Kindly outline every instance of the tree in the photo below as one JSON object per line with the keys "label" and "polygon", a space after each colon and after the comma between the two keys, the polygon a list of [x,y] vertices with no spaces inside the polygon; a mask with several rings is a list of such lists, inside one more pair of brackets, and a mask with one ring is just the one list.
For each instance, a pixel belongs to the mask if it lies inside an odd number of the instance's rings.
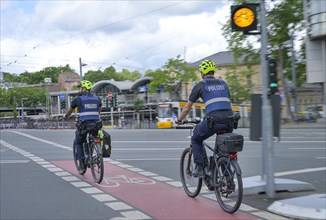
{"label": "tree", "polygon": [[122,69],[122,72],[120,73],[121,75],[124,79],[125,80],[135,81],[140,78],[141,78],[142,75],[141,74],[139,71],[134,71],[130,72],[130,71],[126,69]]}
{"label": "tree", "polygon": [[140,99],[136,99],[134,103],[134,109],[137,115],[137,128],[140,128],[140,116],[139,114],[140,110],[144,109],[145,105],[144,107],[144,101]]}
{"label": "tree", "polygon": [[87,80],[94,83],[102,80],[107,80],[107,79],[105,75],[102,71],[98,70],[94,71],[93,70],[89,70],[84,76],[84,80]]}
{"label": "tree", "polygon": [[[267,21],[268,25],[267,28],[269,35],[269,49],[270,57],[273,57],[279,60],[279,49],[281,49],[283,58],[285,60],[284,65],[287,78],[290,78],[290,60],[287,54],[286,48],[282,46],[284,42],[290,39],[289,31],[293,31],[297,35],[303,28],[302,22],[303,18],[303,8],[302,1],[292,0],[283,0],[285,1],[271,2],[267,6]],[[236,66],[241,63],[247,67],[248,70],[238,71],[232,66],[230,66],[227,76],[228,82],[231,86],[230,90],[238,90],[242,88],[238,86],[238,82],[232,82],[232,80],[240,80],[236,77],[237,73],[240,78],[247,77],[248,80],[243,81],[242,87],[246,86],[250,88],[253,86],[250,81],[251,76],[256,73],[251,72],[253,65],[259,63],[259,48],[255,48],[254,45],[259,45],[260,35],[255,36],[245,35],[239,32],[231,32],[230,20],[225,24],[223,26],[223,34],[227,41],[229,50],[234,56]],[[298,76],[301,80],[305,79],[304,65],[305,66],[304,48],[303,46],[299,52],[300,56],[296,65],[300,67],[300,71],[298,67]],[[237,96],[235,101],[238,102],[242,100],[248,100],[250,93],[243,93],[243,95]],[[245,1],[239,0],[235,2],[237,5]],[[294,24],[294,28],[291,29],[290,24]],[[238,95],[241,92],[237,92]]]}
{"label": "tree", "polygon": [[7,82],[18,82],[30,84],[35,84],[44,83],[44,78],[51,78],[52,82],[54,83],[58,82],[58,76],[59,76],[61,72],[73,72],[75,71],[69,67],[71,66],[67,65],[66,66],[52,67],[47,67],[40,71],[34,72],[29,72],[25,71],[25,72],[19,75],[7,73],[4,73],[4,81]]}
{"label": "tree", "polygon": [[99,70],[95,71],[90,70],[85,74],[84,79],[88,80],[94,83],[103,80],[110,80],[112,79],[116,81],[120,81],[129,80],[134,81],[140,78],[141,77],[141,73],[137,71],[134,71],[130,72],[129,70],[125,69],[122,70],[122,72],[116,72],[115,68],[111,66],[107,68],[103,71],[103,72]]}
{"label": "tree", "polygon": [[196,73],[196,68],[188,66],[186,62],[182,58],[181,60],[180,55],[174,59],[172,58],[168,60],[162,68],[155,71],[149,70],[145,73],[146,76],[150,76],[153,78],[149,85],[149,89],[151,93],[156,92],[159,87],[164,89],[164,91],[169,92],[174,92],[180,98],[180,90],[182,85],[186,83],[198,80],[198,77]]}
{"label": "tree", "polygon": [[[283,63],[285,75],[286,78],[291,79],[291,56],[288,55],[292,48],[287,48],[284,43],[289,41],[291,38],[291,34],[295,35],[297,41],[300,45],[299,50],[295,52],[297,56],[296,63],[298,67],[296,72],[297,74],[297,82],[299,86],[304,82],[306,78],[305,63],[305,50],[304,37],[301,33],[304,29],[304,23],[303,2],[295,0],[288,0],[284,1],[280,1],[280,3],[275,5],[268,13],[267,19],[268,23],[269,43],[271,54],[276,59],[280,60],[280,56],[283,56],[284,63]],[[281,53],[278,51],[281,50]]]}

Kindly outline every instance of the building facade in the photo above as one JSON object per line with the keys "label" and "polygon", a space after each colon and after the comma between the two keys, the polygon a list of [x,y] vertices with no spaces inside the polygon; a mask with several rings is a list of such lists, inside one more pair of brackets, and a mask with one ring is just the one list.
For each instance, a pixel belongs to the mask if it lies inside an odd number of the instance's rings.
{"label": "building facade", "polygon": [[306,24],[307,31],[306,40],[306,58],[307,82],[310,83],[319,84],[322,88],[322,99],[324,116],[325,118],[326,104],[326,0],[304,0],[304,12]]}

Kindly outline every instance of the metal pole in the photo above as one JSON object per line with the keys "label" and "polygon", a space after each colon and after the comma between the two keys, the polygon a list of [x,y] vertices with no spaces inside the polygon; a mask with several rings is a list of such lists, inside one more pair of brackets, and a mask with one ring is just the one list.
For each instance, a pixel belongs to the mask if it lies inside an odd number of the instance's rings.
{"label": "metal pole", "polygon": [[282,49],[284,48],[283,44],[280,48],[279,46],[279,70],[278,70],[281,76],[281,80],[283,85],[283,93],[286,101],[287,109],[288,114],[290,115],[291,121],[294,121],[293,111],[292,113],[291,109],[290,98],[288,89],[285,78],[283,70],[284,69],[283,64],[283,58]]}
{"label": "metal pole", "polygon": [[113,108],[111,105],[110,109],[111,113],[111,123],[112,129],[114,125],[113,120]]}
{"label": "metal pole", "polygon": [[297,112],[297,88],[296,75],[295,58],[294,41],[294,36],[293,29],[290,34],[291,36],[291,53],[292,51],[291,60],[291,71],[292,75],[293,89],[293,93],[294,97],[293,99],[294,113],[294,117],[296,120]]}
{"label": "metal pole", "polygon": [[275,197],[274,183],[274,179],[273,152],[273,132],[272,109],[268,97],[267,88],[268,82],[267,65],[267,42],[268,44],[267,28],[265,10],[265,4],[264,0],[260,0],[260,11],[261,33],[261,52],[260,57],[261,61],[262,81],[262,142],[263,164],[264,172],[266,183],[266,193],[268,197]]}
{"label": "metal pole", "polygon": [[80,72],[80,81],[84,80],[83,79],[82,72],[82,63],[81,58],[79,58],[79,62]]}

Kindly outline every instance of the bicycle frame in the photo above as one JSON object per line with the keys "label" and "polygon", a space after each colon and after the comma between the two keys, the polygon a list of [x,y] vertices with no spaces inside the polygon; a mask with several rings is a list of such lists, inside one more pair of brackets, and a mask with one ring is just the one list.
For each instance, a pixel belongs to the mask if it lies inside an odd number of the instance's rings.
{"label": "bicycle frame", "polygon": [[[180,174],[183,187],[188,196],[194,198],[199,194],[202,186],[203,181],[210,191],[214,191],[219,204],[224,211],[230,213],[237,211],[241,204],[243,193],[242,172],[237,161],[237,152],[223,151],[219,142],[216,142],[214,148],[204,141],[203,142],[203,150],[205,167],[204,170],[204,177],[198,178],[193,176],[194,164],[192,152],[192,145],[184,150],[181,156],[180,165]],[[191,131],[190,137],[193,133],[194,127]],[[208,151],[213,152],[208,154],[207,155]],[[223,134],[218,132],[217,135]]]}
{"label": "bicycle frame", "polygon": [[[97,136],[96,131],[90,131],[92,132],[87,132],[86,137],[86,141],[84,142],[82,147],[84,152],[85,160],[81,161],[77,160],[77,151],[75,142],[74,140],[73,151],[75,164],[79,174],[84,175],[87,169],[87,167],[91,169],[91,171],[94,181],[99,184],[102,180],[104,175],[104,166],[103,161],[101,143],[100,145],[101,139]],[[85,163],[84,164],[83,169],[79,169],[79,166],[81,162]]]}
{"label": "bicycle frame", "polygon": [[98,136],[93,134],[95,132],[92,132],[87,134],[86,141],[83,145],[83,149],[85,157],[85,161],[86,161],[89,168],[92,163],[92,158],[90,156],[91,150],[91,146],[92,142],[96,143],[100,143],[101,141]]}

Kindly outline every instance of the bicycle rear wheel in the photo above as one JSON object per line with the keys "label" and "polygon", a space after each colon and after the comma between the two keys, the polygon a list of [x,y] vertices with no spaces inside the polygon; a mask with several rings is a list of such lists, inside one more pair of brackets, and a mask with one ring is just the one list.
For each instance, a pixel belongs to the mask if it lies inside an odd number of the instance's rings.
{"label": "bicycle rear wheel", "polygon": [[243,193],[243,186],[240,168],[236,160],[225,157],[220,157],[217,162],[217,166],[215,166],[213,173],[213,182],[219,186],[215,190],[215,194],[218,202],[221,207],[225,212],[232,213],[236,212],[240,206],[242,201]]}
{"label": "bicycle rear wheel", "polygon": [[184,189],[188,196],[193,198],[197,196],[200,192],[202,185],[202,178],[197,178],[192,175],[192,171],[195,169],[195,165],[190,148],[186,148],[183,152],[181,157],[180,164],[180,175],[182,184]]}
{"label": "bicycle rear wheel", "polygon": [[103,179],[104,171],[104,166],[103,161],[102,152],[100,144],[98,144],[92,143],[91,148],[91,152],[90,156],[92,157],[91,160],[91,164],[90,164],[92,176],[95,182],[99,184],[100,184]]}
{"label": "bicycle rear wheel", "polygon": [[75,166],[79,174],[83,175],[83,173],[84,175],[87,169],[87,166],[84,166],[84,169],[80,170],[79,168],[80,162],[81,161],[77,160],[77,147],[75,143],[75,140],[73,143],[73,155]]}

